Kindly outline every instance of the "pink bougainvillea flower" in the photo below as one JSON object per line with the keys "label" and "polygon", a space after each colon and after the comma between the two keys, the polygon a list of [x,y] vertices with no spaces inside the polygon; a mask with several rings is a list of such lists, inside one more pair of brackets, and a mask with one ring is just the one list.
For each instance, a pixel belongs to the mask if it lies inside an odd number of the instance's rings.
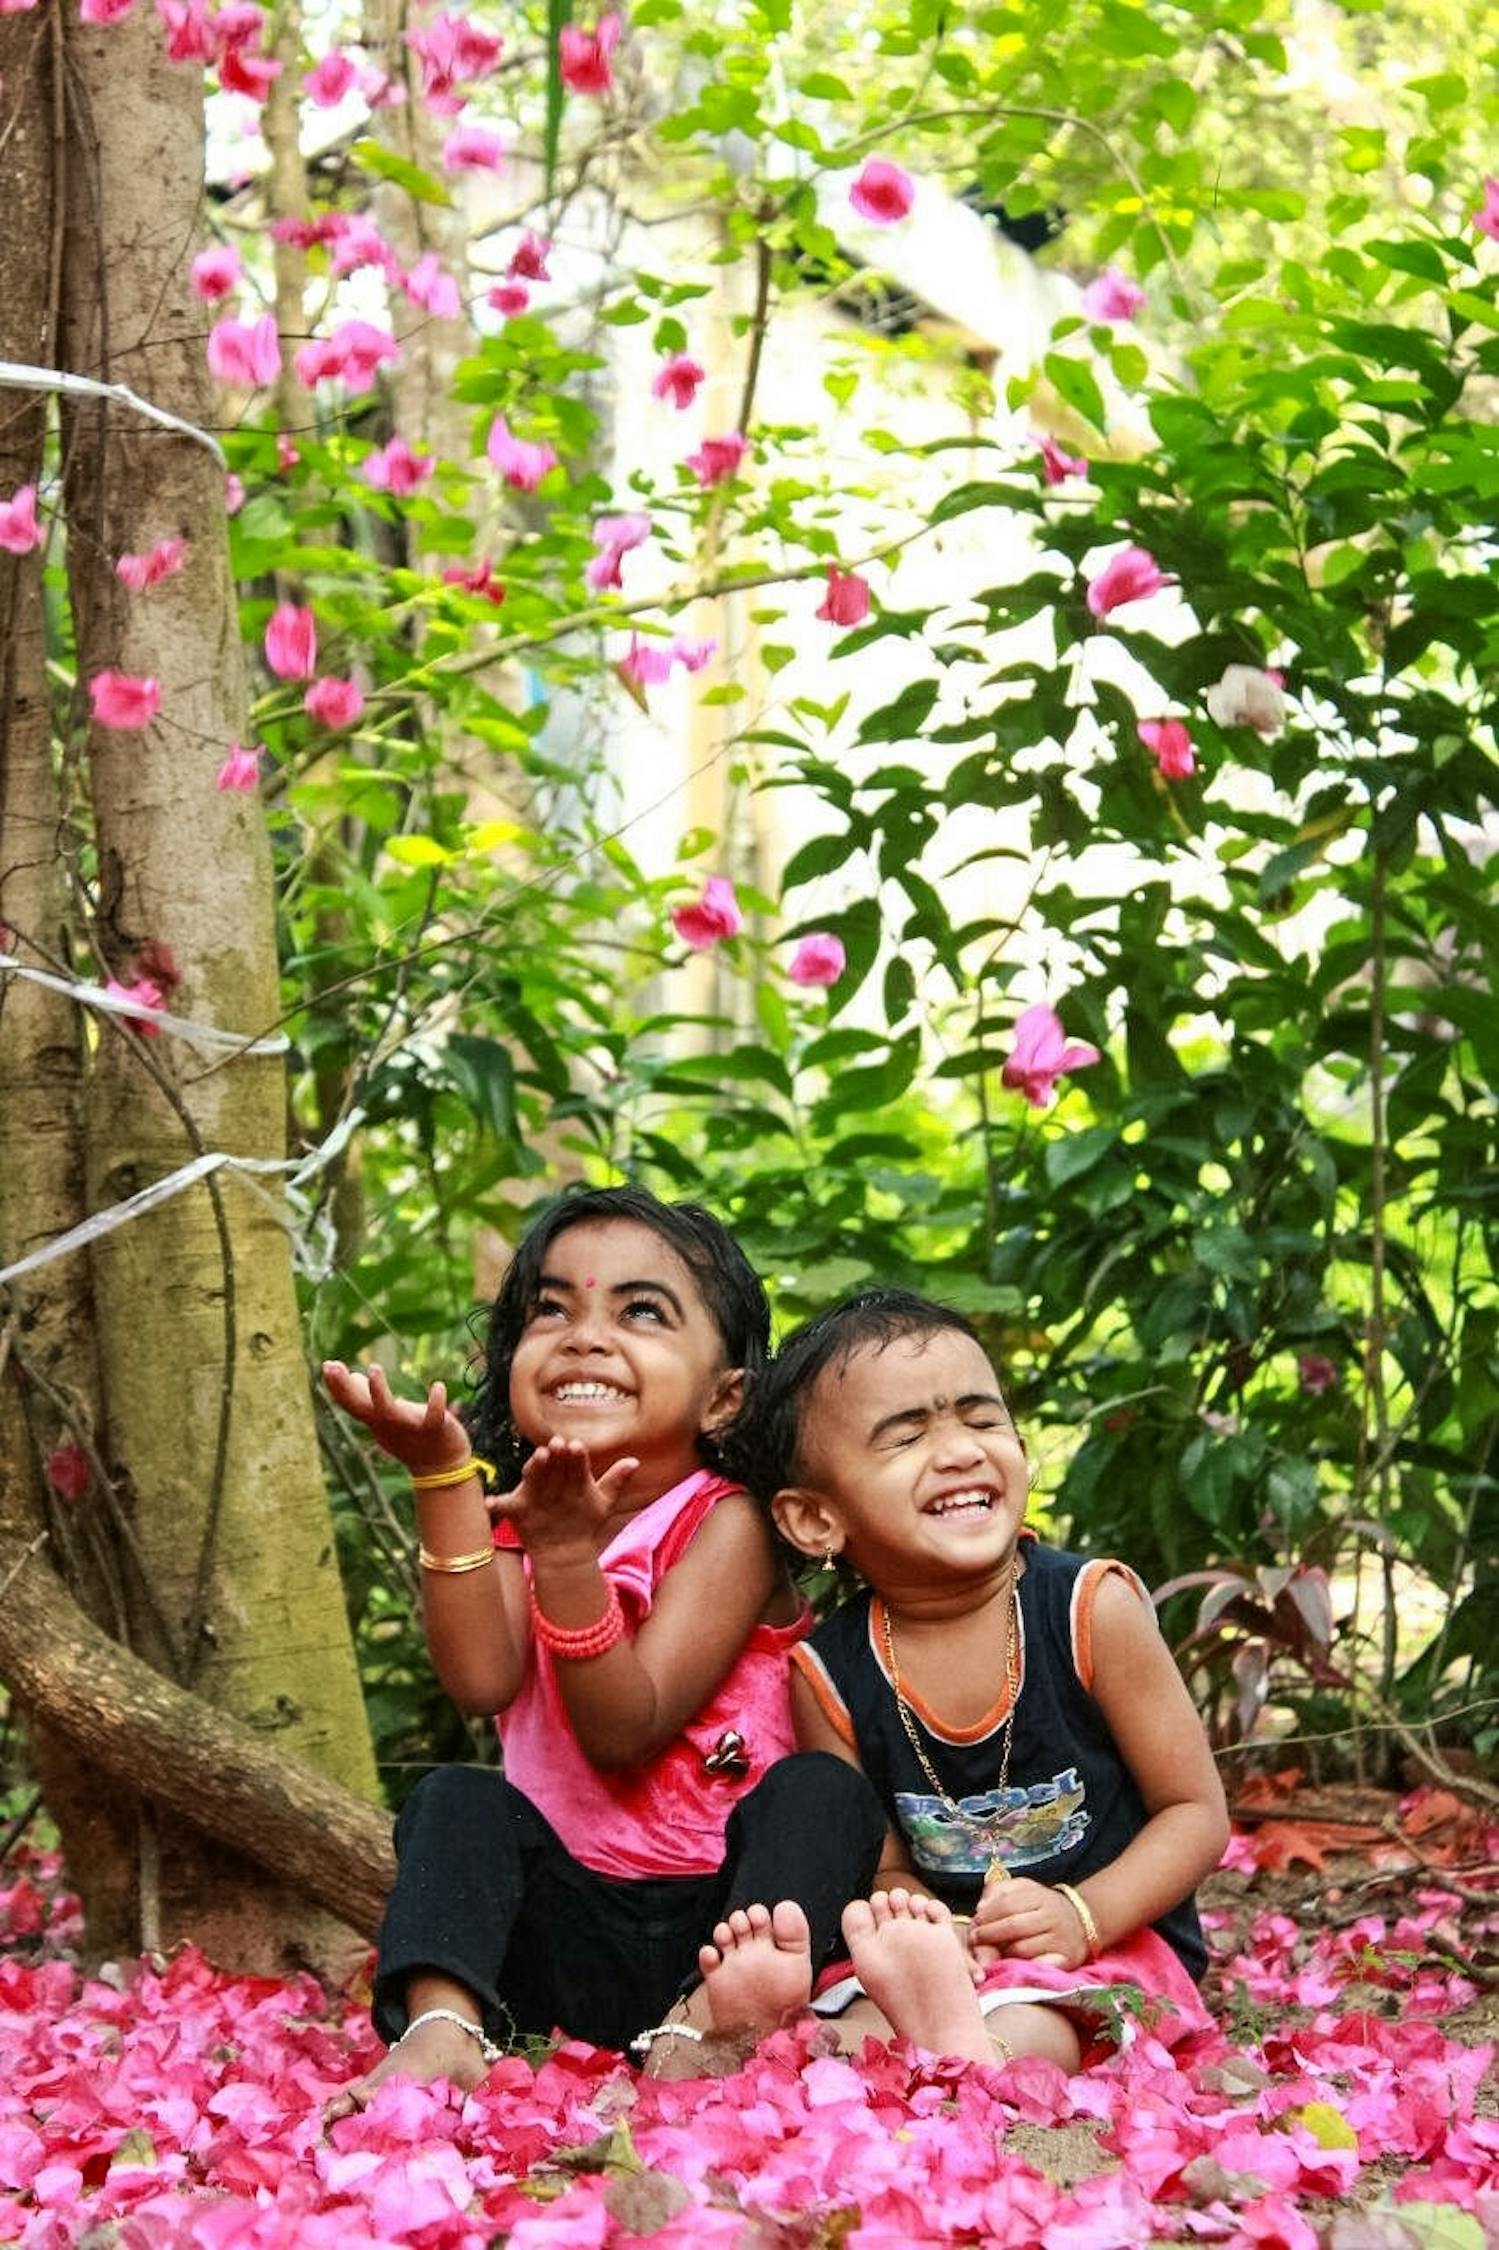
{"label": "pink bougainvillea flower", "polygon": [[705,377],[705,370],[697,360],[680,352],[667,358],[652,381],[652,397],[662,401],[669,400],[678,411],[690,408]]}
{"label": "pink bougainvillea flower", "polygon": [[671,920],[677,933],[693,950],[707,950],[723,939],[733,937],[744,928],[744,919],[731,882],[723,876],[710,876],[698,901],[672,909]]}
{"label": "pink bougainvillea flower", "polygon": [[206,302],[216,302],[227,296],[237,285],[242,277],[242,262],[237,248],[228,244],[214,244],[199,252],[192,260],[190,271],[191,285],[196,295]]}
{"label": "pink bougainvillea flower", "polygon": [[288,680],[310,679],[316,671],[317,639],[315,615],[309,607],[283,603],[275,608],[264,634],[264,651],[268,666],[277,677]]}
{"label": "pink bougainvillea flower", "polygon": [[1492,239],[1499,241],[1499,178],[1487,175],[1484,180],[1482,201],[1473,214],[1473,223],[1480,232]]}
{"label": "pink bougainvillea flower", "polygon": [[696,452],[687,456],[685,463],[706,489],[735,477],[748,448],[748,441],[740,433],[732,432],[721,437],[704,439]]}
{"label": "pink bougainvillea flower", "polygon": [[650,516],[642,514],[601,517],[594,525],[593,536],[597,552],[585,571],[585,582],[596,590],[622,586],[621,562],[624,555],[641,545],[651,535],[652,525]]}
{"label": "pink bougainvillea flower", "polygon": [[358,318],[342,322],[328,338],[315,340],[296,351],[294,363],[299,380],[310,390],[324,380],[338,380],[349,392],[358,393],[370,389],[381,366],[397,361],[401,355],[395,339],[388,331]]}
{"label": "pink bougainvillea flower", "polygon": [[[148,976],[138,975],[129,985],[112,977],[106,980],[104,990],[116,998],[131,1003],[139,1007],[160,1010],[164,1007],[165,996],[160,986]],[[162,1026],[139,1018],[130,1018],[129,1027],[140,1036],[153,1038],[160,1036]]]}
{"label": "pink bougainvillea flower", "polygon": [[87,1454],[75,1441],[58,1447],[48,1454],[45,1465],[46,1478],[50,1487],[60,1498],[72,1502],[80,1501],[88,1491],[91,1478],[91,1470]]}
{"label": "pink bougainvillea flower", "polygon": [[612,89],[614,82],[610,59],[620,39],[622,27],[620,15],[611,10],[600,17],[592,34],[574,25],[563,25],[559,42],[559,61],[562,80],[572,91],[601,97]]}
{"label": "pink bougainvillea flower", "polygon": [[914,184],[911,177],[903,168],[884,158],[872,157],[867,159],[850,186],[849,199],[856,212],[868,222],[879,225],[895,224],[906,218],[914,203]]}
{"label": "pink bougainvillea flower", "polygon": [[210,64],[215,63],[223,45],[217,25],[206,5],[206,0],[157,0],[158,14],[166,29],[166,55],[171,62]]}
{"label": "pink bougainvillea flower", "polygon": [[619,661],[618,670],[621,676],[641,687],[662,684],[670,678],[674,660],[674,650],[672,644],[650,639],[643,640],[637,635],[632,634],[627,654]]}
{"label": "pink bougainvillea flower", "polygon": [[276,447],[278,470],[283,474],[288,473],[300,463],[301,454],[292,437],[284,430],[276,433]]}
{"label": "pink bougainvillea flower", "polygon": [[253,390],[276,382],[282,365],[275,315],[268,313],[251,324],[229,317],[219,320],[210,331],[206,342],[209,368],[220,381]]}
{"label": "pink bougainvillea flower", "polygon": [[523,283],[507,281],[497,284],[487,292],[486,302],[506,318],[512,318],[526,311],[530,301],[530,292]]}
{"label": "pink bougainvillea flower", "polygon": [[[242,94],[258,104],[263,104],[274,81],[282,71],[283,63],[266,55],[248,38],[228,44],[221,52],[218,67],[219,84],[222,91]],[[221,11],[218,21],[221,34],[228,16],[237,11]]]}
{"label": "pink bougainvillea flower", "polygon": [[1243,725],[1251,727],[1266,740],[1274,739],[1283,731],[1287,705],[1283,690],[1283,675],[1254,666],[1232,664],[1226,667],[1219,681],[1205,692],[1204,704],[1214,723],[1223,727]]}
{"label": "pink bougainvillea flower", "polygon": [[80,0],[79,11],[79,21],[97,25],[111,25],[125,19],[134,5],[134,0]]}
{"label": "pink bougainvillea flower", "polygon": [[549,281],[551,277],[546,262],[551,246],[550,241],[527,229],[522,235],[520,242],[509,261],[506,271],[509,278],[524,281]]}
{"label": "pink bougainvillea flower", "polygon": [[188,543],[180,537],[169,537],[160,541],[146,553],[122,555],[116,562],[115,571],[120,581],[132,591],[142,592],[177,574],[184,567]]}
{"label": "pink bougainvillea flower", "polygon": [[528,492],[535,491],[544,477],[557,465],[558,456],[549,444],[518,439],[512,435],[504,416],[497,415],[490,429],[486,450],[490,463],[512,489]]}
{"label": "pink bougainvillea flower", "polygon": [[331,271],[336,278],[342,278],[365,267],[373,267],[381,271],[393,284],[400,285],[402,276],[399,258],[371,219],[365,214],[336,214],[341,223],[334,230],[330,262]]}
{"label": "pink bougainvillea flower", "polygon": [[8,501],[0,502],[0,549],[16,555],[28,554],[42,545],[45,535],[37,516],[37,487],[34,482],[18,487]]}
{"label": "pink bougainvillea flower", "polygon": [[15,14],[29,12],[39,4],[39,0],[0,0],[0,15]]}
{"label": "pink bougainvillea flower", "polygon": [[334,676],[324,676],[313,681],[304,694],[304,710],[320,724],[332,730],[342,730],[354,725],[362,715],[365,705],[365,694],[355,681]]}
{"label": "pink bougainvillea flower", "polygon": [[226,514],[231,517],[237,515],[244,504],[246,496],[243,480],[234,472],[227,472],[224,481],[224,497]]}
{"label": "pink bougainvillea flower", "polygon": [[1137,730],[1140,740],[1154,754],[1158,771],[1165,780],[1187,779],[1195,771],[1195,752],[1188,729],[1181,720],[1170,718],[1139,722]]}
{"label": "pink bougainvillea flower", "polygon": [[1340,1373],[1335,1362],[1323,1354],[1307,1353],[1298,1357],[1298,1376],[1301,1389],[1309,1395],[1319,1395],[1337,1386]]}
{"label": "pink bougainvillea flower", "polygon": [[432,455],[414,453],[403,436],[395,435],[386,446],[372,452],[363,463],[361,472],[366,482],[376,489],[387,491],[396,496],[407,496],[414,492],[432,475],[435,464]]}
{"label": "pink bougainvillea flower", "polygon": [[689,673],[694,674],[704,669],[716,652],[717,642],[713,637],[695,640],[679,635],[674,637],[671,646],[671,655]]}
{"label": "pink bougainvillea flower", "polygon": [[231,746],[227,756],[217,775],[216,786],[220,792],[252,791],[258,788],[260,773],[260,752],[258,746],[246,746],[236,743]]}
{"label": "pink bougainvillea flower", "polygon": [[337,106],[354,87],[358,73],[355,61],[340,49],[333,49],[302,77],[303,88],[314,105],[325,109]]}
{"label": "pink bougainvillea flower", "polygon": [[441,152],[441,160],[446,170],[498,170],[504,162],[505,146],[500,135],[484,127],[465,125],[456,128],[446,137]]}
{"label": "pink bougainvillea flower", "polygon": [[1086,476],[1090,465],[1085,457],[1069,454],[1049,433],[1034,433],[1042,460],[1044,481],[1049,486],[1055,486],[1074,476]]}
{"label": "pink bougainvillea flower", "polygon": [[1082,307],[1089,320],[1102,323],[1122,323],[1133,319],[1145,301],[1145,291],[1110,264],[1087,285],[1082,292]]}
{"label": "pink bougainvillea flower", "polygon": [[857,572],[845,573],[830,563],[827,569],[828,584],[824,600],[816,612],[817,618],[838,626],[849,627],[862,623],[869,614],[871,603],[870,588]]}
{"label": "pink bougainvillea flower", "polygon": [[1098,1063],[1101,1052],[1091,1044],[1067,1041],[1058,1014],[1043,1002],[1025,1010],[1015,1022],[1013,1048],[1001,1072],[1003,1084],[1023,1092],[1029,1105],[1040,1108],[1049,1105],[1058,1076]]}
{"label": "pink bougainvillea flower", "polygon": [[846,964],[845,945],[835,933],[814,931],[801,939],[786,973],[790,980],[800,985],[828,987],[837,982],[844,972]]}
{"label": "pink bougainvillea flower", "polygon": [[1097,618],[1102,618],[1117,608],[1152,595],[1166,584],[1166,576],[1146,550],[1130,544],[1118,552],[1089,584],[1086,597],[1088,610]]}
{"label": "pink bougainvillea flower", "polygon": [[348,214],[326,211],[313,219],[291,216],[275,219],[270,230],[273,239],[304,249],[331,245],[338,241],[347,228]]}
{"label": "pink bougainvillea flower", "polygon": [[506,598],[506,588],[494,578],[491,561],[486,557],[468,571],[456,566],[445,569],[442,574],[442,583],[459,588],[489,601],[493,606],[500,606]]}
{"label": "pink bougainvillea flower", "polygon": [[406,33],[407,44],[419,58],[422,71],[422,92],[428,107],[438,114],[455,115],[461,110],[464,98],[457,93],[459,84],[488,76],[497,66],[504,50],[501,38],[481,31],[468,17],[444,12],[425,25]]}
{"label": "pink bougainvillea flower", "polygon": [[409,300],[438,318],[456,318],[461,310],[461,300],[456,281],[443,269],[434,253],[423,254],[403,277],[402,286]]}
{"label": "pink bougainvillea flower", "polygon": [[136,731],[150,723],[160,708],[160,682],[154,677],[141,677],[107,669],[94,675],[88,683],[94,721],[100,726],[116,731]]}

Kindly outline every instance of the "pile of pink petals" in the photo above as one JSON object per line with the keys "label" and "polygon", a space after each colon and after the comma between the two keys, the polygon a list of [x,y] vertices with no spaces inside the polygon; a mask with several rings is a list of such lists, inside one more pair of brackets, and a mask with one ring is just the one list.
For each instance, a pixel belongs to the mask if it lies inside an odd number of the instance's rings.
{"label": "pile of pink petals", "polygon": [[1448,2039],[1440,2026],[1475,1990],[1450,1964],[1456,1900],[1436,1884],[1407,1892],[1399,1919],[1371,1913],[1343,1928],[1262,1913],[1233,1957],[1220,1950],[1212,1991],[1227,2004],[1224,2031],[1170,2053],[1144,2030],[1115,2060],[1071,2080],[1035,2060],[989,2070],[871,2045],[853,2061],[820,2050],[819,2034],[778,2033],[732,2078],[671,2083],[643,2080],[613,2057],[571,2044],[541,2064],[506,2059],[472,2097],[392,2080],[365,2111],[323,2129],[322,2103],[377,2053],[362,2009],[331,2002],[313,1979],[255,1980],[219,1975],[194,1951],[86,1979],[67,1956],[80,1933],[54,1857],[21,1851],[0,1872],[0,2242],[41,2250],[345,2250],[490,2250],[688,2249],[741,2244],[745,2250],[907,2250],[927,2244],[1090,2250],[1156,2242],[1337,2250],[1341,2240],[1396,2250],[1430,2241],[1493,2240],[1499,2227],[1499,2122],[1474,2112],[1489,2050]]}

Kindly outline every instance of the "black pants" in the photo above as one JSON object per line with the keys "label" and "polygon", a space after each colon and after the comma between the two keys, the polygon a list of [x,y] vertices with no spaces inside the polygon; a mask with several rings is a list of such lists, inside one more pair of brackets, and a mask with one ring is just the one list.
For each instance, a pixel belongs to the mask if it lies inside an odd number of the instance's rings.
{"label": "black pants", "polygon": [[874,1790],[859,1769],[825,1752],[803,1752],[778,1761],[737,1805],[726,1827],[724,1864],[716,1874],[626,1881],[603,1876],[577,1862],[531,1802],[492,1768],[439,1768],[419,1782],[396,1822],[398,1870],[380,1933],[373,2014],[379,2036],[391,2044],[407,2025],[407,1983],[423,1970],[451,1977],[472,1993],[492,2038],[565,2031],[599,2046],[624,2051],[633,2035],[657,2022],[697,1975],[697,1950],[725,1912],[751,1903],[795,1899],[808,1915],[815,1969],[835,1952],[842,1908],[871,1887],[887,1825]]}

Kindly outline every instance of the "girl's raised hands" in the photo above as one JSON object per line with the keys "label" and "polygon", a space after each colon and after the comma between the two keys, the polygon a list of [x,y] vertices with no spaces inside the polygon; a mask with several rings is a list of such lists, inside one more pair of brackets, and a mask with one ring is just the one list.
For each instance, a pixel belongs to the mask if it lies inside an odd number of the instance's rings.
{"label": "girl's raised hands", "polygon": [[324,1361],[322,1371],[326,1389],[334,1403],[368,1428],[379,1447],[414,1474],[430,1473],[465,1460],[471,1450],[468,1435],[458,1417],[448,1408],[446,1386],[440,1382],[432,1384],[423,1402],[396,1398],[382,1369],[373,1364],[365,1374],[349,1369],[343,1362]]}
{"label": "girl's raised hands", "polygon": [[601,1531],[615,1511],[640,1462],[631,1457],[621,1457],[595,1478],[586,1447],[578,1440],[552,1438],[535,1447],[527,1459],[516,1488],[490,1503],[491,1516],[511,1520],[524,1547],[534,1557],[542,1548],[550,1551],[585,1550],[591,1558],[598,1551]]}

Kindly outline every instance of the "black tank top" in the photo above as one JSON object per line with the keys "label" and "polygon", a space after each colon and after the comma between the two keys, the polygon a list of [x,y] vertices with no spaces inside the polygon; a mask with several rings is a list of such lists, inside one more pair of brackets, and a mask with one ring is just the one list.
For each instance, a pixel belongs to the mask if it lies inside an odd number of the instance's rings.
{"label": "black tank top", "polygon": [[[1144,1801],[1092,1696],[1079,1676],[1079,1649],[1086,1646],[1093,1595],[1106,1573],[1124,1566],[1050,1548],[1027,1536],[1023,1544],[1024,1571],[1018,1583],[1021,1630],[1021,1676],[1006,1787],[997,1789],[1004,1737],[1003,1718],[979,1738],[953,1742],[911,1712],[925,1754],[957,1808],[956,1818],[933,1792],[903,1726],[875,1636],[870,1592],[861,1592],[821,1623],[794,1657],[826,1704],[828,1688],[842,1706],[863,1766],[929,1888],[956,1912],[972,1912],[991,1858],[1001,1856],[1012,1874],[1077,1883],[1112,1862],[1147,1823]],[[1197,1981],[1208,1958],[1194,1901],[1189,1896],[1153,1924]],[[996,1695],[1003,1646],[996,1646]]]}

